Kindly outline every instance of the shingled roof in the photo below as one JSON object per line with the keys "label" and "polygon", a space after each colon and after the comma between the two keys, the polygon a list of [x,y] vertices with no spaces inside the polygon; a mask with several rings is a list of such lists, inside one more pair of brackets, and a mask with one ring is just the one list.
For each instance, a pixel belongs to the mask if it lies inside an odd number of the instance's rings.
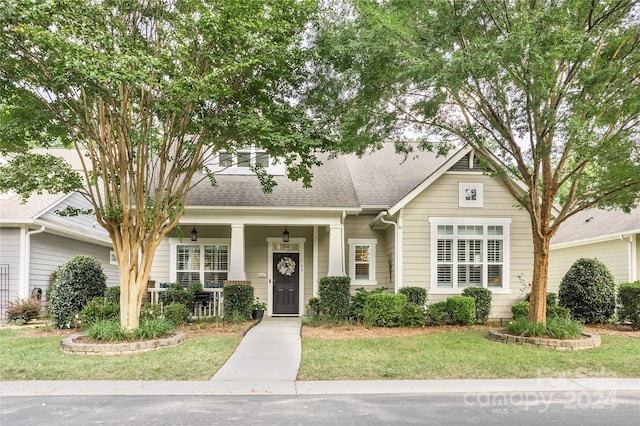
{"label": "shingled roof", "polygon": [[393,205],[423,181],[448,159],[445,157],[438,157],[432,153],[419,151],[405,159],[404,155],[396,153],[393,143],[386,143],[382,148],[359,157],[355,155],[345,155],[332,158],[325,156],[321,159],[323,164],[312,169],[313,179],[311,188],[304,188],[301,182],[293,182],[284,176],[275,176],[276,186],[271,194],[265,194],[255,176],[226,175],[222,174],[216,175],[217,187],[212,187],[208,181],[201,182],[190,193],[186,206],[232,207],[334,208],[366,208],[385,209]]}
{"label": "shingled roof", "polygon": [[636,233],[640,233],[640,205],[627,214],[619,210],[588,209],[580,212],[566,220],[560,227],[557,233],[551,241],[551,245],[564,244],[594,239],[601,237],[615,236]]}

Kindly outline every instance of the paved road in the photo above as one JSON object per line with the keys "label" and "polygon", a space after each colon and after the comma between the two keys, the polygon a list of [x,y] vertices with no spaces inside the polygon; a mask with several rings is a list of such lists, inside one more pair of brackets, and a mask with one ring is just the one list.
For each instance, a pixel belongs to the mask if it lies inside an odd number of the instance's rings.
{"label": "paved road", "polygon": [[1,407],[0,424],[13,426],[30,425],[233,425],[259,424],[264,425],[367,425],[438,424],[511,425],[515,424],[538,425],[635,425],[640,424],[640,397],[637,392],[623,391],[573,391],[537,392],[434,394],[316,395],[266,395],[208,396],[194,395],[152,396],[137,395],[126,396],[3,396],[0,402]]}

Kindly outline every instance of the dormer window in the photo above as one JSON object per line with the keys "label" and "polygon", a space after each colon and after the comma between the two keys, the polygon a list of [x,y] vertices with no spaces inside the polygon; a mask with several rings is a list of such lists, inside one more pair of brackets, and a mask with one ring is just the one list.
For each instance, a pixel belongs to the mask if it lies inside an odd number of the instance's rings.
{"label": "dormer window", "polygon": [[257,165],[264,167],[271,175],[284,175],[285,170],[284,165],[279,161],[273,159],[266,150],[257,147],[253,145],[247,145],[239,149],[235,152],[229,152],[223,151],[218,153],[212,168],[217,172],[223,174],[252,174],[251,168]]}

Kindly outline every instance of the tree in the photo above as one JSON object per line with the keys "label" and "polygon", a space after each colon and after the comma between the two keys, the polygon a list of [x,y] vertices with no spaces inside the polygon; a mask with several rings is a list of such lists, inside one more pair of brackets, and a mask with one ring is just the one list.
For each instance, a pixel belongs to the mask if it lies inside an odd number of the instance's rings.
{"label": "tree", "polygon": [[380,141],[392,137],[402,141],[418,133],[424,148],[445,150],[462,141],[475,149],[530,216],[534,253],[530,321],[544,322],[550,240],[564,220],[589,207],[620,207],[626,210],[638,202],[640,184],[640,8],[637,1],[540,1],[486,2],[375,0],[333,1],[325,14],[326,18],[317,29],[317,72],[314,83],[317,90],[309,95],[320,108],[316,112],[326,120],[335,122],[335,129],[346,138]]}
{"label": "tree", "polygon": [[[316,12],[313,0],[280,0],[272,3],[259,0],[228,1],[188,0],[58,0],[43,2],[8,0],[0,12],[0,151],[22,153],[1,171],[0,190],[14,189],[24,197],[37,190],[66,191],[77,189],[92,203],[97,222],[109,232],[119,267],[121,290],[121,325],[126,329],[137,328],[140,308],[155,251],[164,236],[175,228],[184,210],[190,188],[203,179],[216,180],[206,166],[216,152],[254,144],[286,160],[290,177],[310,182],[309,166],[317,162],[313,154],[326,140],[296,100],[306,78],[303,40],[306,25]],[[28,147],[51,144],[73,145],[83,159],[83,179],[52,157],[28,155]],[[262,172],[261,177],[267,191],[272,183]]]}

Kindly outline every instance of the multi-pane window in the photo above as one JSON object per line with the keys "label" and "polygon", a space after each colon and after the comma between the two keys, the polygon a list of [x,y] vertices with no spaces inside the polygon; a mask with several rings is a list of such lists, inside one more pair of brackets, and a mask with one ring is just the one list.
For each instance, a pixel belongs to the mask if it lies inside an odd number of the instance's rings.
{"label": "multi-pane window", "polygon": [[509,219],[490,220],[498,223],[493,224],[486,219],[476,219],[477,223],[470,219],[457,219],[433,218],[431,222],[433,239],[432,247],[434,252],[432,261],[434,288],[441,289],[461,289],[469,287],[503,288],[505,282],[506,260],[508,256],[506,249],[508,241]]}
{"label": "multi-pane window", "polygon": [[229,248],[228,244],[177,244],[175,247],[175,257],[176,261],[175,265],[176,281],[185,284],[195,281],[201,282],[206,287],[220,287],[227,278],[229,259]]}
{"label": "multi-pane window", "polygon": [[266,168],[269,167],[269,155],[265,150],[257,148],[251,144],[238,149],[236,153],[224,152],[220,152],[218,155],[218,166],[228,168],[228,167],[249,168],[256,165],[260,165]]}
{"label": "multi-pane window", "polygon": [[376,239],[349,239],[349,274],[353,282],[357,284],[367,284],[371,285],[376,283],[375,270],[375,253]]}

